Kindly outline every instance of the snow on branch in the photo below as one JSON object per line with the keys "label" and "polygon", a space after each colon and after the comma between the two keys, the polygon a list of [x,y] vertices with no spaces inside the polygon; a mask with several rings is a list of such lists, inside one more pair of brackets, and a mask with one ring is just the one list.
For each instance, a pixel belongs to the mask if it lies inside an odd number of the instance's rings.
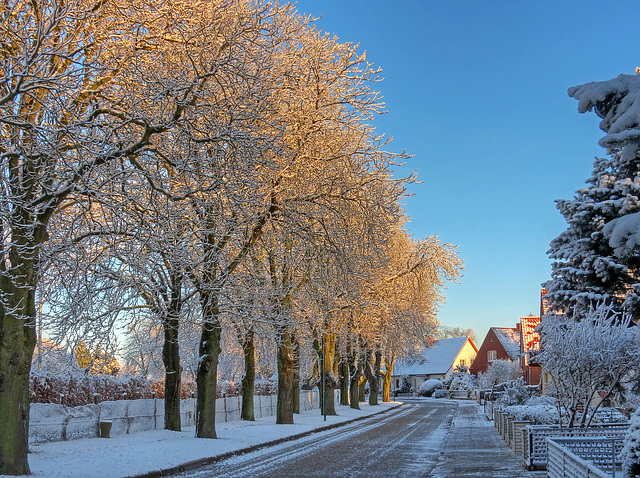
{"label": "snow on branch", "polygon": [[629,214],[615,219],[606,224],[603,229],[604,234],[609,238],[609,243],[619,257],[628,257],[640,248],[640,212]]}
{"label": "snow on branch", "polygon": [[640,76],[623,74],[611,80],[595,82],[573,87],[568,90],[568,94],[579,101],[578,110],[582,113],[593,110],[602,118],[600,128],[607,133],[600,141],[601,146],[605,147],[610,152],[617,150],[621,151],[623,159],[629,159],[635,156],[640,146]]}

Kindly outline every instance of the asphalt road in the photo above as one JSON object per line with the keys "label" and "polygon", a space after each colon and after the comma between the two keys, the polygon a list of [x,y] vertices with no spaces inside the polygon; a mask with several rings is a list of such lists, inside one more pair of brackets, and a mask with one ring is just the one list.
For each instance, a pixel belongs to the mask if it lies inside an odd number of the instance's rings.
{"label": "asphalt road", "polygon": [[420,477],[429,476],[443,453],[443,446],[458,406],[456,402],[448,401],[411,402],[374,420],[365,420],[297,440],[236,457],[176,476],[185,477],[334,477]]}

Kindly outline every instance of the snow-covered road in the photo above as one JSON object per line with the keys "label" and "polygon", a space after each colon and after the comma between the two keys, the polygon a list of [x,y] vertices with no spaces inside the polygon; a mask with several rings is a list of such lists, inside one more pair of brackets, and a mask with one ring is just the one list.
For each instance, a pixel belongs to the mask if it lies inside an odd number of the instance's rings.
{"label": "snow-covered road", "polygon": [[183,477],[206,477],[315,476],[319,477],[342,476],[386,476],[391,477],[428,476],[437,463],[442,451],[444,441],[456,411],[457,403],[452,401],[411,402],[374,420],[354,423],[340,428],[323,432],[298,440],[230,459],[190,473],[179,475]]}

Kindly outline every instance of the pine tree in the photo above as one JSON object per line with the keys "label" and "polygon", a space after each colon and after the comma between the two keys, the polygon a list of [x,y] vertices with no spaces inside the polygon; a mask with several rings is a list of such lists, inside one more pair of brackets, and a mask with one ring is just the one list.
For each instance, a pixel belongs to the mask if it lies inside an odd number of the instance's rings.
{"label": "pine tree", "polygon": [[552,279],[544,284],[552,311],[563,312],[572,317],[581,318],[588,312],[590,306],[597,303],[607,303],[619,310],[623,309],[637,317],[640,307],[638,296],[640,289],[640,259],[637,254],[620,254],[613,244],[610,223],[640,210],[640,129],[640,76],[621,75],[612,80],[587,84],[569,89],[569,95],[579,100],[579,112],[585,112],[593,109],[603,120],[599,125],[607,134],[599,143],[607,149],[608,157],[595,159],[592,176],[587,181],[587,187],[578,191],[572,200],[559,200],[556,205],[568,223],[568,228],[552,241],[548,255],[555,261],[552,265]]}

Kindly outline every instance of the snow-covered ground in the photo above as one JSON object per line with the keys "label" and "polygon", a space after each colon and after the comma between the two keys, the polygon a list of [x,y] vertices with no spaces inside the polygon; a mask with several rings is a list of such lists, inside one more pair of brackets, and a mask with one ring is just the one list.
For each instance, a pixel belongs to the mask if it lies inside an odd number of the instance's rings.
{"label": "snow-covered ground", "polygon": [[219,439],[195,439],[193,427],[180,432],[156,430],[108,438],[98,438],[49,443],[31,446],[29,460],[32,476],[51,478],[85,478],[99,476],[103,478],[129,477],[179,466],[189,462],[217,456],[308,432],[320,428],[383,412],[398,406],[397,401],[374,406],[361,403],[361,410],[355,410],[345,406],[336,406],[337,416],[328,416],[325,422],[317,409],[308,411],[294,417],[296,423],[292,425],[276,425],[272,416],[252,422],[239,421],[217,424],[216,429]]}

